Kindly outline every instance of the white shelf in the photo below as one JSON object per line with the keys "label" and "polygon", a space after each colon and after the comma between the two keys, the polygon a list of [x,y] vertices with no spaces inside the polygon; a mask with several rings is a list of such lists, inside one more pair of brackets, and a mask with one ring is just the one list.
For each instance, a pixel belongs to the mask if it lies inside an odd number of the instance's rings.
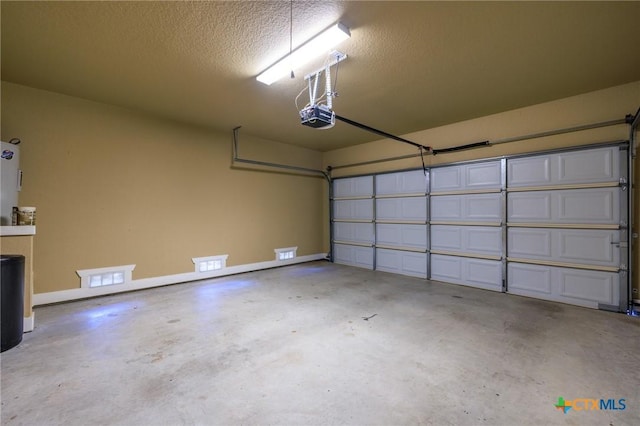
{"label": "white shelf", "polygon": [[36,226],[0,226],[0,236],[28,236],[36,234]]}

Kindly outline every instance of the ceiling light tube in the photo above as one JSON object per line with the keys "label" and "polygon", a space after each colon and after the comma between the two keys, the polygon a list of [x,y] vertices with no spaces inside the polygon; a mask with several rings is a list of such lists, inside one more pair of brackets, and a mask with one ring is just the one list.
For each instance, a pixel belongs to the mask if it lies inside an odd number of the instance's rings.
{"label": "ceiling light tube", "polygon": [[350,37],[350,31],[346,26],[338,22],[307,41],[301,45],[257,76],[257,80],[265,84],[269,85],[283,77],[289,74],[292,69],[297,68],[307,63],[312,59],[323,54],[327,53],[338,44]]}

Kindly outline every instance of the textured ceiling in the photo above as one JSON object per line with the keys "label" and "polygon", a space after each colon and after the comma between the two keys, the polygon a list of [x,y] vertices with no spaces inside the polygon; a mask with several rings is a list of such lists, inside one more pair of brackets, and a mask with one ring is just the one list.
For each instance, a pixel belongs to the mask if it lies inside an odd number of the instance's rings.
{"label": "textured ceiling", "polygon": [[[350,57],[340,64],[334,110],[340,115],[398,135],[634,81],[640,80],[640,57],[637,45],[640,34],[640,2],[378,2],[294,1],[293,6],[293,46],[339,19],[351,29],[352,37],[338,47]],[[381,138],[340,122],[333,129],[318,131],[300,125],[294,98],[306,86],[303,75],[321,67],[326,57],[296,72],[296,79],[285,79],[266,87],[254,79],[257,74],[289,50],[290,2],[206,2],[0,2],[1,11],[1,80],[144,111],[167,118],[229,132],[239,124],[247,134],[324,151]]]}

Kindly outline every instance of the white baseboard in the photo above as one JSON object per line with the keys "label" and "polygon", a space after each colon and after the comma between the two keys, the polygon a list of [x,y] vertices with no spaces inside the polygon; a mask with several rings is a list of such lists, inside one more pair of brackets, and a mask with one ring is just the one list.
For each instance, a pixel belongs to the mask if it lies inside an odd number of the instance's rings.
{"label": "white baseboard", "polygon": [[24,333],[31,332],[33,331],[35,322],[35,313],[32,312],[31,316],[29,317],[24,317],[23,320],[23,331]]}
{"label": "white baseboard", "polygon": [[43,293],[38,293],[33,295],[33,305],[37,306],[74,300],[119,293],[193,281],[214,278],[248,272],[261,270],[325,259],[326,253],[315,254],[297,257],[291,260],[279,261],[274,260],[234,266],[230,266],[226,268],[205,273],[196,272],[192,272],[133,280],[124,283],[111,286],[91,288],[78,288],[53,292]]}

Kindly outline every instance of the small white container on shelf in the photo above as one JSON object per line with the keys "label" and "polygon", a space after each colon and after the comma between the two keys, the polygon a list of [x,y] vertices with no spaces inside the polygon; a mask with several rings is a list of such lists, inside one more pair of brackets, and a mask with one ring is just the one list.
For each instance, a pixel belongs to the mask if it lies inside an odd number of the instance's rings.
{"label": "small white container on shelf", "polygon": [[36,226],[36,207],[18,207],[17,216],[18,223],[16,224],[19,226]]}

